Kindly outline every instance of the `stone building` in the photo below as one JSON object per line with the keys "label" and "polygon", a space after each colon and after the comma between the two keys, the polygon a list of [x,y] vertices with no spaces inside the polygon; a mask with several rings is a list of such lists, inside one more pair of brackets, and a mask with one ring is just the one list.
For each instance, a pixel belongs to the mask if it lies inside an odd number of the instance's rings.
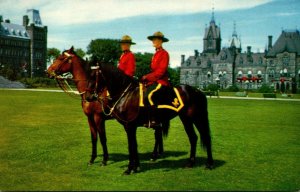
{"label": "stone building", "polygon": [[264,83],[268,84],[276,89],[291,89],[292,82],[300,84],[300,36],[298,30],[283,30],[282,33],[273,46],[272,41],[272,36],[268,36],[268,48],[262,53],[255,53],[251,50],[251,46],[247,46],[247,50],[242,53],[241,39],[238,37],[235,24],[232,36],[229,42],[229,47],[223,48],[221,50],[221,29],[216,25],[213,13],[209,26],[205,30],[203,41],[203,49],[202,53],[195,49],[194,56],[189,56],[186,60],[185,55],[182,55],[181,62],[180,83],[187,84],[201,88],[205,88],[208,84],[217,84],[222,88],[227,88],[233,84],[233,82],[238,86],[245,89],[257,89]]}
{"label": "stone building", "polygon": [[9,19],[3,20],[3,18],[0,14],[0,69],[6,68],[7,69],[11,69],[15,72],[20,73],[24,76],[33,77],[38,76],[42,76],[46,68],[47,40],[47,26],[44,26],[40,17],[39,10],[29,9],[26,14],[23,18],[23,25],[15,24],[11,23]]}

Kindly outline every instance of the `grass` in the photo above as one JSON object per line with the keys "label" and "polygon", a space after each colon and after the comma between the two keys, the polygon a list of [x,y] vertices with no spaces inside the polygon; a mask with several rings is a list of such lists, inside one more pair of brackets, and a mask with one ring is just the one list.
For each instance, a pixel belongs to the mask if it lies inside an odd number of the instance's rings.
{"label": "grass", "polygon": [[[61,93],[14,91],[0,90],[1,105],[0,110],[0,190],[162,190],[282,190],[295,191],[300,189],[300,131],[299,112],[300,102],[215,99],[208,99],[211,128],[213,140],[213,152],[217,167],[211,171],[203,169],[206,156],[203,150],[199,146],[197,152],[197,166],[191,170],[182,168],[188,158],[189,142],[178,117],[172,121],[169,137],[165,141],[166,157],[152,164],[149,160],[154,141],[153,131],[145,128],[139,128],[137,133],[141,163],[141,173],[128,176],[121,176],[128,162],[127,157],[127,143],[124,130],[115,120],[106,121],[110,160],[108,166],[100,167],[100,156],[95,165],[88,167],[87,163],[90,156],[91,148],[89,131],[86,118],[82,113],[79,100],[75,100]],[[101,146],[98,150],[101,156]]]}

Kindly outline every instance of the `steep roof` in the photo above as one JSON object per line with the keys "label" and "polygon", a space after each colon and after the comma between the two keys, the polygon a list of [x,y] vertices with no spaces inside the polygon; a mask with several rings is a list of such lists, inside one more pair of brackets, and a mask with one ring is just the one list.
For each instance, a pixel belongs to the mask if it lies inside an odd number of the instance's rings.
{"label": "steep roof", "polygon": [[300,35],[298,30],[283,30],[279,38],[277,40],[274,45],[267,54],[267,56],[276,56],[276,54],[281,53],[285,51],[290,52],[297,53],[297,55],[300,55]]}
{"label": "steep roof", "polygon": [[30,39],[30,38],[27,32],[25,27],[21,25],[14,24],[10,23],[2,22],[0,24],[0,35],[2,36],[6,36],[25,39]]}
{"label": "steep roof", "polygon": [[195,68],[195,67],[200,69],[201,68],[208,68],[210,67],[209,65],[209,61],[211,64],[211,60],[210,58],[206,58],[202,56],[194,57],[196,56],[190,56],[184,63],[182,66],[183,67],[191,68]]}
{"label": "steep roof", "polygon": [[241,53],[237,55],[236,60],[236,65],[239,66],[260,66],[264,65],[264,53],[252,53],[252,51],[249,55],[249,53]]}
{"label": "steep roof", "polygon": [[38,10],[33,9],[29,9],[28,8],[27,13],[29,20],[29,25],[32,24],[33,24],[38,27],[43,27],[43,26],[40,15]]}
{"label": "steep roof", "polygon": [[215,23],[216,22],[211,22],[209,27],[206,28],[205,31],[204,39],[207,39],[210,31],[211,31],[213,39],[216,39],[221,38],[220,29]]}

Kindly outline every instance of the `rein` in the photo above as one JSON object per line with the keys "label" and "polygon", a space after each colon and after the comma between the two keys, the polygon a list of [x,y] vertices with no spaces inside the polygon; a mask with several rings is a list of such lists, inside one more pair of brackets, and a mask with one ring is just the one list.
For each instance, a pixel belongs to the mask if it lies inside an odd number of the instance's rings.
{"label": "rein", "polygon": [[111,107],[108,105],[107,104],[108,109],[109,107],[110,109],[109,113],[106,113],[104,109],[104,103],[102,99],[99,99],[102,106],[103,114],[107,116],[110,116],[113,112],[116,106],[123,97],[128,90],[131,86],[131,82],[123,92],[116,102],[113,104],[113,107]]}
{"label": "rein", "polygon": [[[107,112],[106,114],[104,107],[104,102],[102,97],[98,97],[98,101],[101,103],[102,109],[103,114],[107,116],[111,116],[113,112],[115,116],[118,120],[123,122],[127,124],[128,123],[136,119],[139,113],[139,111],[135,117],[129,120],[125,120],[120,117],[114,110],[117,105],[120,101],[128,92],[128,91],[132,85],[132,83],[130,83],[122,93],[121,95],[113,105],[111,108],[107,103],[107,107],[110,109],[108,114]],[[104,81],[106,81],[106,79],[102,72],[102,71],[99,66],[97,66],[93,69],[98,69],[97,77],[96,86],[98,85],[98,77],[100,73]],[[96,88],[97,90],[97,87]]]}
{"label": "rein", "polygon": [[68,73],[62,76],[60,74],[59,76],[55,76],[55,78],[57,82],[61,89],[71,97],[75,99],[80,99],[75,95],[80,95],[80,96],[86,93],[86,91],[82,92],[74,91],[70,85],[69,86],[68,80],[79,81],[88,81],[86,80],[78,80],[68,77],[69,74]]}

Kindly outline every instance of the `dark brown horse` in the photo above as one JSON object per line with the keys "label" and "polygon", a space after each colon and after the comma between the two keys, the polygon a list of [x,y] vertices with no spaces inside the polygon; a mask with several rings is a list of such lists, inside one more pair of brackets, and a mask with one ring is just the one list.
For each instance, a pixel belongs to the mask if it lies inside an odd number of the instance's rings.
{"label": "dark brown horse", "polygon": [[[140,164],[138,155],[136,135],[137,126],[143,126],[149,122],[149,114],[146,107],[140,107],[139,100],[140,95],[139,82],[125,75],[111,65],[100,65],[99,70],[98,85],[107,87],[113,100],[109,104],[110,111],[112,111],[114,116],[124,127],[127,133],[129,154],[129,164],[127,169],[123,174],[129,174],[132,172],[137,172]],[[197,136],[193,126],[194,124],[201,136],[201,144],[207,152],[207,160],[206,167],[210,169],[213,167],[213,160],[211,148],[211,141],[209,124],[207,106],[207,101],[206,97],[202,92],[187,85],[178,86],[177,89],[185,106],[178,112],[168,109],[156,109],[155,118],[158,122],[165,122],[179,115],[189,139],[191,147],[190,150],[190,157],[187,166],[192,167],[195,163]],[[160,95],[160,97],[169,97],[166,93],[165,95]]]}
{"label": "dark brown horse", "polygon": [[[105,103],[103,107],[98,101],[90,102],[86,100],[86,90],[90,79],[91,71],[89,63],[84,60],[77,55],[74,51],[72,46],[72,48],[68,50],[63,52],[53,63],[48,69],[47,72],[50,77],[53,77],[60,81],[60,75],[69,72],[72,74],[74,82],[81,97],[81,103],[84,114],[87,116],[91,134],[92,146],[92,153],[91,158],[89,161],[89,165],[93,164],[97,156],[97,134],[99,134],[100,141],[102,145],[103,150],[103,154],[102,165],[106,165],[108,160],[108,153],[106,141],[105,124],[105,120],[114,118],[111,116],[107,116],[103,114],[103,110],[106,106]],[[155,160],[163,153],[163,146],[162,131],[158,129],[155,132],[155,144],[153,152],[151,158]],[[104,99],[107,95],[103,95]]]}

